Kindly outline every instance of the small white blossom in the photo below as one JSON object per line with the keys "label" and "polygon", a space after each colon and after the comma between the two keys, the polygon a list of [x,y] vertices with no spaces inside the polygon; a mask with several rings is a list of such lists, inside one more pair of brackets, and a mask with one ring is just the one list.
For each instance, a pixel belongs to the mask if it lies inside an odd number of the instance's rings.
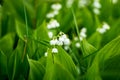
{"label": "small white blossom", "polygon": [[97,31],[102,34],[103,34],[107,31],[103,28],[98,28]]}
{"label": "small white blossom", "polygon": [[48,18],[52,18],[56,15],[52,12],[49,13],[45,16]]}
{"label": "small white blossom", "polygon": [[82,28],[80,34],[80,41],[84,40],[82,39],[85,38],[88,36],[86,35],[87,29],[86,28]]}
{"label": "small white blossom", "polygon": [[117,0],[112,0],[112,3],[115,4],[119,1]]}
{"label": "small white blossom", "polygon": [[75,0],[67,0],[66,4],[67,8],[70,8],[72,5],[74,1]]}
{"label": "small white blossom", "polygon": [[93,4],[94,7],[97,8],[101,8],[101,5],[99,1],[94,1]]}
{"label": "small white blossom", "polygon": [[84,26],[81,30],[81,32],[82,32],[86,33],[87,31],[87,30]]}
{"label": "small white blossom", "polygon": [[79,8],[82,8],[88,5],[89,4],[89,0],[79,0],[78,5]]}
{"label": "small white blossom", "polygon": [[68,38],[64,40],[64,45],[70,45],[71,41],[70,43],[70,38],[69,40]]}
{"label": "small white blossom", "polygon": [[87,36],[85,33],[81,32],[80,35],[81,37],[86,38]]}
{"label": "small white blossom", "polygon": [[64,48],[66,51],[69,50],[69,46],[64,46]]}
{"label": "small white blossom", "polygon": [[78,37],[74,37],[74,40],[77,41],[78,41]]}
{"label": "small white blossom", "polygon": [[54,39],[50,41],[50,45],[56,45],[58,40],[56,39]]}
{"label": "small white blossom", "polygon": [[53,38],[53,32],[48,32],[48,35],[50,39]]}
{"label": "small white blossom", "polygon": [[53,48],[52,51],[52,53],[58,53],[58,49],[57,48]]}
{"label": "small white blossom", "polygon": [[104,22],[101,28],[97,28],[97,31],[102,34],[104,34],[108,29],[109,31],[110,27],[106,22]]}
{"label": "small white blossom", "polygon": [[111,29],[110,28],[110,26],[106,23],[104,22],[102,27],[107,30]]}
{"label": "small white blossom", "polygon": [[62,46],[63,44],[63,42],[59,40],[58,39],[57,44],[58,46]]}
{"label": "small white blossom", "polygon": [[44,55],[46,58],[48,55],[48,53],[46,51]]}
{"label": "small white blossom", "polygon": [[80,46],[81,46],[79,42],[78,42],[74,45],[78,48],[80,48]]}
{"label": "small white blossom", "polygon": [[54,15],[58,15],[59,13],[60,12],[56,10],[54,11],[53,12]]}
{"label": "small white blossom", "polygon": [[100,14],[100,10],[98,8],[94,8],[93,11],[96,15],[99,15]]}
{"label": "small white blossom", "polygon": [[60,10],[62,7],[62,5],[58,3],[56,4],[54,4],[50,7],[54,10]]}
{"label": "small white blossom", "polygon": [[83,39],[83,37],[80,37],[80,41],[84,40]]}
{"label": "small white blossom", "polygon": [[47,25],[47,28],[50,29],[59,27],[61,25],[56,21],[58,20],[53,20],[55,19],[51,20]]}

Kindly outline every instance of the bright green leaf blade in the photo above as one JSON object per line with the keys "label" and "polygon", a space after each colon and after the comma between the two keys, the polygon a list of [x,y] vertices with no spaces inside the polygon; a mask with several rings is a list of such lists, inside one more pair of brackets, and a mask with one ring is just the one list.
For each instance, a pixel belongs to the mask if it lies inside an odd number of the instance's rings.
{"label": "bright green leaf blade", "polygon": [[8,77],[7,74],[7,57],[1,50],[0,53],[0,80],[4,80]]}
{"label": "bright green leaf blade", "polygon": [[120,55],[120,36],[118,37],[117,38],[113,40],[102,48],[101,50],[97,52],[97,55],[96,55],[92,65],[88,70],[87,75],[87,79],[89,80],[93,79],[91,80],[101,80],[100,73],[100,71],[103,71],[99,69],[102,68],[103,69],[105,65],[104,66],[105,61],[113,57]]}
{"label": "bright green leaf blade", "polygon": [[28,59],[30,66],[29,76],[29,80],[42,80],[45,73],[45,69],[43,65],[38,61],[32,60],[33,59]]}

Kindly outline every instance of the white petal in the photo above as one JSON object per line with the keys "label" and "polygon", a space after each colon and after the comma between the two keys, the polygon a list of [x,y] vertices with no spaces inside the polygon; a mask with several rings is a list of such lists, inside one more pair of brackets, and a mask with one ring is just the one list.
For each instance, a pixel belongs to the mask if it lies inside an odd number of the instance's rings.
{"label": "white petal", "polygon": [[58,49],[57,48],[53,48],[52,51],[52,53],[58,53]]}

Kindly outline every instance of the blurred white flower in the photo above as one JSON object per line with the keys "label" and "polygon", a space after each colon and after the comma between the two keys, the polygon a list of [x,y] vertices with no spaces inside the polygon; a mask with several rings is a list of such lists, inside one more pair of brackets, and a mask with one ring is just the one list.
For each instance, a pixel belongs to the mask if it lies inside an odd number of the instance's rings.
{"label": "blurred white flower", "polygon": [[115,4],[119,1],[117,0],[112,0],[112,3]]}
{"label": "blurred white flower", "polygon": [[81,46],[79,42],[78,42],[74,45],[78,48],[80,48],[80,46]]}
{"label": "blurred white flower", "polygon": [[62,46],[63,44],[63,42],[59,40],[58,39],[57,44],[58,46]]}
{"label": "blurred white flower", "polygon": [[101,8],[101,5],[99,1],[94,1],[93,4],[94,7],[97,8]]}
{"label": "blurred white flower", "polygon": [[52,12],[49,13],[45,16],[48,18],[52,18],[56,15]]}
{"label": "blurred white flower", "polygon": [[64,48],[66,51],[69,50],[69,46],[64,46]]}
{"label": "blurred white flower", "polygon": [[103,34],[107,31],[103,28],[98,28],[97,31],[102,34]]}
{"label": "blurred white flower", "polygon": [[57,48],[53,48],[52,51],[52,53],[58,53],[58,49]]}
{"label": "blurred white flower", "polygon": [[85,38],[88,36],[86,35],[87,29],[83,27],[81,30],[80,35],[80,41],[84,40],[82,39]]}
{"label": "blurred white flower", "polygon": [[96,15],[99,15],[100,14],[100,10],[98,8],[94,8],[93,11]]}
{"label": "blurred white flower", "polygon": [[44,55],[46,58],[48,55],[48,53],[46,51]]}
{"label": "blurred white flower", "polygon": [[50,45],[56,45],[58,41],[57,39],[54,39],[50,41]]}
{"label": "blurred white flower", "polygon": [[58,3],[54,4],[53,3],[51,7],[53,10],[57,10],[57,11],[61,9],[62,7],[62,5]]}
{"label": "blurred white flower", "polygon": [[93,12],[97,15],[101,14],[100,13],[100,8],[102,7],[99,1],[100,0],[94,0],[93,5]]}
{"label": "blurred white flower", "polygon": [[81,8],[85,7],[89,4],[90,0],[79,0],[78,5],[79,8]]}
{"label": "blurred white flower", "polygon": [[70,8],[72,5],[74,1],[75,0],[67,0],[66,5],[67,8]]}
{"label": "blurred white flower", "polygon": [[53,38],[53,32],[48,32],[48,35],[50,39]]}
{"label": "blurred white flower", "polygon": [[104,22],[102,27],[107,30],[111,29],[110,28],[110,26],[105,22]]}
{"label": "blurred white flower", "polygon": [[54,15],[58,15],[59,13],[60,12],[56,10],[54,11],[53,12]]}
{"label": "blurred white flower", "polygon": [[70,45],[71,41],[70,43],[70,39],[66,38],[65,40],[64,38],[64,45]]}
{"label": "blurred white flower", "polygon": [[50,29],[59,27],[61,25],[56,21],[58,20],[53,19],[47,24],[47,28]]}
{"label": "blurred white flower", "polygon": [[78,41],[78,37],[74,37],[74,40],[77,41]]}
{"label": "blurred white flower", "polygon": [[103,22],[103,24],[101,28],[97,28],[97,31],[102,34],[104,34],[108,29],[109,31],[110,27],[106,22]]}

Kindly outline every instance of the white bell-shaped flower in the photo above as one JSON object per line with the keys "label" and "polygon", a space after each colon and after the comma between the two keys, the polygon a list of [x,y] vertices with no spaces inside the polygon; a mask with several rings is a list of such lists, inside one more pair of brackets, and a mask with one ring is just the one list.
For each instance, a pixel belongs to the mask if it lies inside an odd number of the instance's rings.
{"label": "white bell-shaped flower", "polygon": [[57,48],[53,48],[52,51],[52,53],[58,53],[58,49]]}

